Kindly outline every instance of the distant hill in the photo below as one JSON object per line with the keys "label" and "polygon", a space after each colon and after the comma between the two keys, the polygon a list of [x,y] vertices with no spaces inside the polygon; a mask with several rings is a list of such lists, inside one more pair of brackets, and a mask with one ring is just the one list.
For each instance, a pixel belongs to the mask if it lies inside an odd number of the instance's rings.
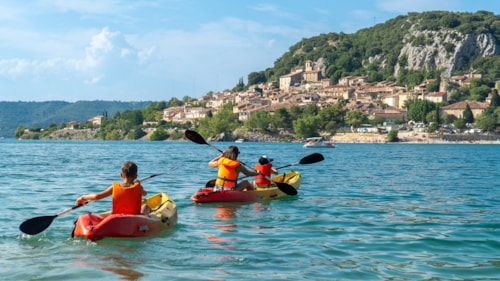
{"label": "distant hill", "polygon": [[273,67],[259,72],[253,72],[248,75],[248,84],[253,85],[262,82],[279,81],[280,76],[293,72],[297,68],[302,68],[308,60],[313,61],[315,69],[321,70],[323,77],[331,79],[335,85],[341,77],[367,75],[369,82],[388,80],[396,81],[401,85],[413,86],[420,83],[423,79],[437,78],[441,75],[445,77],[473,72],[482,74],[486,82],[493,83],[500,75],[500,16],[487,11],[478,11],[474,13],[437,11],[419,13],[409,13],[405,16],[400,16],[369,28],[362,29],[352,34],[338,33],[329,33],[303,39],[294,45],[275,62]]}
{"label": "distant hill", "polygon": [[109,101],[78,101],[74,103],[62,101],[46,101],[44,102],[0,102],[0,137],[13,137],[16,129],[21,125],[28,127],[48,127],[49,124],[53,123],[58,125],[63,122],[65,123],[73,121],[80,122],[84,122],[93,117],[99,115],[107,115],[110,117],[114,116],[116,112],[122,112],[128,110],[138,110],[143,109],[152,103],[151,101],[131,102]]}

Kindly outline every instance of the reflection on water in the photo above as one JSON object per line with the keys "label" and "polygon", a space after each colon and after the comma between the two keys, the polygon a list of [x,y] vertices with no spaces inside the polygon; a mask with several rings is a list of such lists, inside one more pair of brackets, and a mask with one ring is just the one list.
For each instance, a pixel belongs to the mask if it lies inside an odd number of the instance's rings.
{"label": "reflection on water", "polygon": [[124,239],[118,239],[108,238],[108,240],[102,240],[96,243],[84,240],[73,240],[73,242],[78,244],[84,241],[86,247],[82,249],[89,252],[85,255],[80,255],[75,258],[80,261],[73,265],[81,267],[90,267],[102,270],[106,272],[110,272],[118,276],[118,280],[136,280],[147,275],[138,269],[143,267],[144,263],[138,254],[144,250],[141,243],[136,241],[127,241],[123,243]]}
{"label": "reflection on water", "polygon": [[113,264],[113,266],[105,266],[99,267],[103,270],[111,272],[123,277],[118,278],[121,280],[135,280],[146,275],[133,269],[139,265],[136,263],[132,263],[126,260],[119,256],[114,256],[116,255],[110,256],[109,255],[104,258],[109,262],[110,260]]}

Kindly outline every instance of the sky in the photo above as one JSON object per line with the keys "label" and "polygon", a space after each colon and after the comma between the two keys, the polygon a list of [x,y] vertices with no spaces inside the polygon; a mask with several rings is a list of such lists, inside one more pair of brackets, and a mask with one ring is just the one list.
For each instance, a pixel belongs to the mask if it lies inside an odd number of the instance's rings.
{"label": "sky", "polygon": [[360,29],[370,27],[409,12],[419,12],[435,10],[461,12],[491,11],[498,16],[500,12],[500,2],[487,0],[391,0],[307,1],[287,0],[263,1],[245,0],[69,0],[2,0],[0,4],[0,101],[51,101],[55,100],[73,102],[84,100],[129,101],[167,101],[173,98],[181,99],[186,96],[198,98],[208,93],[231,89],[242,79],[246,84],[249,73],[262,71],[270,67],[292,46],[303,39],[332,32],[354,33]]}

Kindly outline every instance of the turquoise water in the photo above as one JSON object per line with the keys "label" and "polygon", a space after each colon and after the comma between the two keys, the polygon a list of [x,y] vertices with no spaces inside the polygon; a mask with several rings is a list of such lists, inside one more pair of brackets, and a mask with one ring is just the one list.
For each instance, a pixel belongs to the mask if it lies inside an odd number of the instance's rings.
{"label": "turquoise water", "polygon": [[[303,182],[298,196],[280,200],[247,204],[222,204],[195,205],[188,197],[216,173],[206,163],[219,153],[205,145],[182,142],[16,141],[3,139],[0,143],[1,202],[0,223],[0,280],[330,280],[498,280],[500,273],[500,145],[416,144],[339,144],[336,148],[319,150],[305,149],[298,143],[239,143],[241,158],[246,164],[254,163],[263,153],[275,158],[275,167],[297,162],[303,157],[314,152],[321,152],[326,159],[320,163],[290,167],[302,172]],[[34,236],[22,235],[18,229],[20,223],[31,217],[56,214],[71,208],[79,195],[102,190],[119,177],[120,163],[131,159],[139,164],[140,179],[179,166],[175,172],[156,177],[143,184],[150,193],[165,191],[177,202],[180,222],[175,229],[159,237],[138,240],[106,239],[96,243],[70,238],[74,220],[82,213],[104,211],[110,208],[110,199],[95,202],[57,218],[44,233]],[[222,150],[231,143],[211,143]]]}

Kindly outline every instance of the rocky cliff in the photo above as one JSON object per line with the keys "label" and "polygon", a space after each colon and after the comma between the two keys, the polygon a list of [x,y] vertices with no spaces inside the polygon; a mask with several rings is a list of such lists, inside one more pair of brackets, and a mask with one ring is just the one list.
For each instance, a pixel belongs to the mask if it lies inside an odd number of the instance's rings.
{"label": "rocky cliff", "polygon": [[410,29],[410,32],[405,36],[404,45],[400,52],[398,59],[398,63],[395,67],[395,76],[401,68],[416,70],[433,70],[438,69],[443,70],[442,75],[446,77],[450,77],[454,71],[462,68],[466,63],[471,61],[478,57],[494,56],[500,54],[499,46],[493,35],[489,33],[475,34],[462,34],[453,30],[427,31],[429,30],[421,31]]}

